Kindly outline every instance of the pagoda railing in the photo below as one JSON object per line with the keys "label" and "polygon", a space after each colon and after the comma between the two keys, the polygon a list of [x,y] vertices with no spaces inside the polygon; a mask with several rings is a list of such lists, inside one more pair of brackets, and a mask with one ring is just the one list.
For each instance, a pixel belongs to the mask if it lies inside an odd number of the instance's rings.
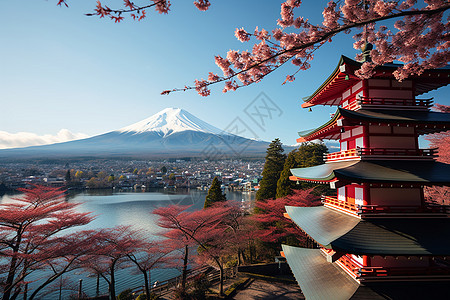
{"label": "pagoda railing", "polygon": [[364,215],[364,216],[380,214],[446,214],[446,215],[450,214],[450,206],[438,205],[433,204],[419,205],[421,206],[413,205],[359,205],[340,200],[334,197],[326,196],[322,196],[322,202],[324,206],[355,215]]}
{"label": "pagoda railing", "polygon": [[350,258],[345,255],[343,255],[336,261],[341,268],[354,278],[357,278],[358,276],[358,272],[361,268],[361,265],[358,264]]}
{"label": "pagoda railing", "polygon": [[322,196],[322,202],[325,206],[350,213],[356,215],[359,211],[359,206],[348,202],[339,200],[336,198],[328,196]]}
{"label": "pagoda railing", "polygon": [[342,160],[355,158],[359,158],[360,156],[359,149],[353,149],[349,150],[345,150],[343,151],[326,154],[324,156],[324,160],[328,162]]}
{"label": "pagoda railing", "polygon": [[431,159],[437,156],[437,148],[425,149],[410,149],[388,148],[355,148],[357,149],[343,150],[343,151],[326,154],[324,156],[324,161],[329,162],[351,159],[365,157],[369,158],[372,157],[381,156],[384,158],[391,156],[397,158],[404,158],[415,157]]}
{"label": "pagoda railing", "polygon": [[434,266],[428,267],[364,267],[357,270],[356,275],[361,278],[370,277],[375,277],[398,276],[409,276],[446,275],[450,275],[450,267]]}
{"label": "pagoda railing", "polygon": [[381,277],[386,277],[390,276],[394,277],[407,276],[450,276],[450,267],[446,266],[441,266],[413,267],[415,266],[407,267],[363,267],[352,259],[345,255],[342,255],[337,261],[338,265],[351,276],[357,279],[365,279]]}
{"label": "pagoda railing", "polygon": [[450,206],[445,206],[428,204],[421,206],[405,206],[397,205],[393,206],[381,205],[362,205],[359,210],[359,214],[366,214],[389,213],[429,213],[446,214],[450,214]]}
{"label": "pagoda railing", "polygon": [[425,108],[429,108],[433,106],[433,98],[425,99],[397,98],[377,98],[379,97],[374,98],[362,97],[356,99],[358,104],[362,106],[366,105],[381,106],[401,106],[406,107]]}

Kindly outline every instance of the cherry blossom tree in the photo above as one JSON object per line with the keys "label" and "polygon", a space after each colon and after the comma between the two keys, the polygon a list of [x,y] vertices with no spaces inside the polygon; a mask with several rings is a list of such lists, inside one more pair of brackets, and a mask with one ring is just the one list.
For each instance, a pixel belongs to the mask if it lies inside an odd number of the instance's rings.
{"label": "cherry blossom tree", "polygon": [[211,241],[216,237],[222,236],[225,229],[222,222],[229,208],[221,206],[215,206],[191,212],[185,210],[191,206],[174,205],[165,207],[161,207],[154,210],[153,213],[159,216],[158,224],[160,227],[169,230],[163,235],[173,242],[173,247],[178,248],[184,248],[182,276],[182,291],[186,290],[187,269],[189,256],[189,251],[190,247],[196,246],[206,255],[216,263],[220,271],[220,294],[223,295],[223,264],[219,256],[217,247],[212,247]]}
{"label": "cherry blossom tree", "polygon": [[306,246],[309,244],[309,237],[293,222],[284,216],[285,210],[285,206],[317,206],[321,204],[319,197],[312,194],[311,195],[312,189],[306,190],[294,190],[293,194],[282,198],[259,201],[256,204],[260,213],[254,215],[254,220],[260,224],[258,235],[261,240],[265,242],[272,243],[278,246],[283,243]]}
{"label": "cherry blossom tree", "polygon": [[[281,4],[280,18],[277,23],[278,27],[270,30],[255,28],[254,32],[240,28],[235,29],[235,38],[244,43],[250,43],[252,49],[243,51],[229,50],[225,57],[219,55],[215,56],[215,62],[222,71],[222,75],[210,72],[206,79],[196,80],[194,85],[162,91],[162,94],[168,94],[174,91],[183,91],[194,89],[202,96],[210,95],[209,85],[224,82],[223,93],[260,81],[266,76],[290,61],[297,70],[286,76],[284,83],[294,81],[297,72],[308,69],[316,51],[340,33],[349,34],[354,32],[354,49],[364,49],[371,59],[365,60],[357,74],[360,78],[370,78],[375,67],[398,60],[404,64],[393,73],[399,81],[415,74],[419,75],[425,70],[444,66],[449,60],[449,20],[445,14],[450,7],[449,0],[424,0],[419,2],[415,0],[345,0],[329,1],[322,12],[323,18],[322,24],[312,24],[306,17],[294,15],[301,10],[302,0],[287,0]],[[147,9],[154,8],[159,14],[166,14],[170,11],[171,3],[167,0],[149,0],[146,5],[139,5],[129,0],[123,0],[124,8],[114,9],[98,1],[94,12],[86,15],[109,18],[115,22],[120,22],[127,16],[139,21],[145,18]],[[206,11],[212,4],[207,0],[198,0],[193,3],[200,11]],[[67,0],[59,0],[58,5],[67,5]],[[361,53],[356,59],[362,61],[363,57]]]}
{"label": "cherry blossom tree", "polygon": [[96,245],[97,251],[91,255],[83,257],[81,264],[83,268],[100,276],[108,283],[110,299],[116,299],[115,282],[115,272],[120,268],[124,268],[129,266],[129,256],[142,248],[143,244],[136,231],[131,230],[129,226],[118,226],[111,228],[101,229],[95,239],[90,242],[95,245]]}
{"label": "cherry blossom tree", "polygon": [[157,241],[147,241],[141,244],[141,248],[139,252],[132,252],[127,255],[130,260],[135,264],[138,269],[144,276],[144,280],[146,299],[150,300],[150,296],[151,270],[160,267],[169,266],[174,257],[169,255],[173,250],[168,246],[165,240],[161,241],[159,240]]}
{"label": "cherry blossom tree", "polygon": [[90,239],[96,233],[92,231],[85,231],[68,234],[63,234],[70,229],[89,223],[93,218],[89,213],[80,213],[75,210],[79,204],[68,203],[63,200],[63,191],[55,188],[36,186],[29,189],[19,189],[25,194],[21,197],[15,198],[13,202],[0,204],[0,290],[3,294],[2,300],[16,299],[19,294],[23,292],[29,275],[38,270],[50,270],[52,275],[41,282],[31,295],[30,299],[34,298],[40,290],[58,278],[66,272],[74,268],[80,258],[93,250]]}
{"label": "cherry blossom tree", "polygon": [[245,214],[245,213],[237,201],[228,200],[227,202],[215,204],[217,205],[215,206],[224,207],[228,209],[222,220],[222,225],[225,229],[223,236],[214,237],[218,240],[214,242],[222,249],[223,254],[228,255],[236,256],[237,260],[237,265],[241,265],[243,259],[245,262],[245,248],[247,248],[249,243],[252,239],[255,228],[254,223],[250,220],[249,215]]}
{"label": "cherry blossom tree", "polygon": [[[437,148],[439,156],[438,155],[437,161],[448,164],[450,164],[450,132],[446,131],[429,135],[425,138],[430,142],[430,148]],[[428,187],[425,187],[424,191],[426,199],[431,202],[436,204],[445,205],[450,205],[450,187],[446,186],[432,186]],[[446,113],[450,113],[450,106],[445,105],[435,104],[434,109],[438,111]]]}

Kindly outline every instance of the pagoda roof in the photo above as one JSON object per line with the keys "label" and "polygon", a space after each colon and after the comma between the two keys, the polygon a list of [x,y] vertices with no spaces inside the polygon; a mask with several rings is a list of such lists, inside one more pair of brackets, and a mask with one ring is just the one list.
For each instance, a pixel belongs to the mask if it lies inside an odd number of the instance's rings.
{"label": "pagoda roof", "polygon": [[319,300],[326,299],[347,300],[353,295],[358,288],[359,284],[338,267],[333,264],[326,261],[325,257],[321,254],[319,249],[309,249],[282,245],[283,252],[292,271],[306,299],[315,299]]}
{"label": "pagoda roof", "polygon": [[323,206],[311,207],[300,207],[286,206],[286,210],[289,216],[299,227],[320,244],[327,248],[338,250],[348,253],[363,255],[417,255],[421,256],[432,255],[450,255],[450,218],[423,218],[419,219],[411,218],[394,218],[360,219],[344,214]]}
{"label": "pagoda roof", "polygon": [[418,125],[417,130],[419,134],[428,134],[442,131],[450,128],[450,114],[446,113],[430,111],[415,111],[397,110],[391,109],[387,110],[373,109],[361,109],[356,111],[344,109],[339,107],[333,117],[329,121],[317,128],[298,132],[301,138],[297,140],[298,142],[317,139],[338,139],[340,136],[340,128],[336,122],[342,118],[346,126],[356,125],[364,123],[387,124],[404,124],[413,126]]}
{"label": "pagoda roof", "polygon": [[338,180],[347,180],[352,182],[385,183],[393,184],[394,183],[412,184],[437,185],[450,185],[450,164],[446,164],[434,161],[387,160],[385,161],[353,161],[348,161],[332,162],[312,167],[291,169],[292,175],[290,179],[296,181],[304,181],[325,183]]}
{"label": "pagoda roof", "polygon": [[[304,99],[305,103],[301,104],[303,108],[309,107],[320,104],[325,105],[339,105],[342,99],[342,92],[357,83],[361,79],[355,76],[354,72],[361,68],[361,63],[342,55],[336,68],[320,87],[310,96]],[[450,67],[448,66],[442,68],[426,70],[419,76],[415,75],[409,77],[415,82],[415,95],[417,96],[446,85],[450,83]],[[378,66],[375,70],[375,74],[371,78],[394,78],[393,73],[401,64],[390,63],[382,66]]]}
{"label": "pagoda roof", "polygon": [[319,249],[310,249],[281,245],[288,263],[306,299],[339,299],[365,300],[370,299],[374,300],[383,299],[444,299],[448,298],[450,294],[449,282],[444,280],[438,281],[421,280],[417,281],[402,281],[396,280],[392,282],[386,281],[358,283],[334,263],[328,262]]}

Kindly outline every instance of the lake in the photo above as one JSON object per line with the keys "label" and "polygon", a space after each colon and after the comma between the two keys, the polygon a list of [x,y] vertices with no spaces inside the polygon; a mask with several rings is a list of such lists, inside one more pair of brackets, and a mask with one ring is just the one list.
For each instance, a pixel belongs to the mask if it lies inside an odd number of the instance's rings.
{"label": "lake", "polygon": [[[202,209],[207,191],[180,189],[159,189],[147,192],[129,191],[116,192],[112,190],[89,190],[82,192],[72,192],[67,195],[67,201],[75,203],[81,203],[77,210],[84,212],[91,212],[96,216],[95,220],[85,226],[76,228],[77,230],[113,227],[119,225],[130,225],[134,228],[146,231],[150,237],[160,229],[156,224],[157,217],[151,214],[155,208],[172,204],[192,205],[189,210]],[[134,268],[118,271],[116,286],[117,294],[128,288],[134,288],[143,286],[143,276],[134,272]],[[65,276],[73,281],[75,289],[79,280],[83,280],[83,291],[90,296],[95,296],[96,290],[96,278],[88,277],[88,274],[79,270]],[[255,193],[232,191],[226,191],[227,199],[239,201],[246,209],[250,209],[254,201]],[[175,269],[160,269],[152,271],[151,281],[162,281],[177,276],[180,272]],[[106,294],[108,289],[105,281],[100,279],[100,294]],[[0,199],[0,203],[6,203],[12,201],[10,195],[2,195]],[[40,299],[58,299],[58,293],[46,296]],[[38,274],[34,274],[33,279],[39,279]],[[68,295],[67,291],[64,295]]]}

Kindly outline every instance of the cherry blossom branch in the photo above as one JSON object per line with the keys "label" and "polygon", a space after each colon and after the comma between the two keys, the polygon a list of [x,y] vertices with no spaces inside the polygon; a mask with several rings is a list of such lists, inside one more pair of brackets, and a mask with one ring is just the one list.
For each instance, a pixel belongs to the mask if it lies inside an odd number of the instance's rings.
{"label": "cherry blossom branch", "polygon": [[[327,31],[322,27],[315,26],[317,30],[321,29],[317,34],[317,38],[308,42],[303,42],[299,44],[273,53],[269,56],[246,67],[237,72],[228,67],[232,64],[229,60],[217,63],[217,56],[216,62],[228,76],[220,77],[211,73],[208,80],[195,80],[195,86],[186,86],[183,88],[177,88],[170,90],[165,90],[160,94],[166,95],[172,92],[179,91],[184,91],[194,89],[202,96],[208,96],[210,93],[209,86],[221,82],[226,82],[229,87],[225,86],[224,93],[228,90],[235,90],[240,87],[248,85],[252,83],[258,82],[264,77],[294,58],[301,50],[309,49],[310,53],[306,54],[304,61],[300,64],[303,66],[308,63],[307,61],[312,59],[312,53],[337,34],[343,32],[347,33],[350,29],[362,27],[371,24],[373,24],[392,19],[422,15],[431,16],[443,13],[450,8],[450,4],[447,4],[434,9],[410,10],[391,14],[360,21],[348,23]],[[261,66],[270,68],[254,80],[238,85],[232,79]],[[248,41],[253,35],[244,31],[243,29],[236,29],[236,36],[242,41]],[[271,65],[266,64],[272,62],[279,57],[285,57],[281,61],[277,61]],[[288,75],[283,85],[287,81],[293,81],[293,75]],[[268,41],[269,37],[265,37],[262,42]],[[274,45],[281,48],[281,45],[271,43]],[[422,28],[423,32],[427,28]]]}

